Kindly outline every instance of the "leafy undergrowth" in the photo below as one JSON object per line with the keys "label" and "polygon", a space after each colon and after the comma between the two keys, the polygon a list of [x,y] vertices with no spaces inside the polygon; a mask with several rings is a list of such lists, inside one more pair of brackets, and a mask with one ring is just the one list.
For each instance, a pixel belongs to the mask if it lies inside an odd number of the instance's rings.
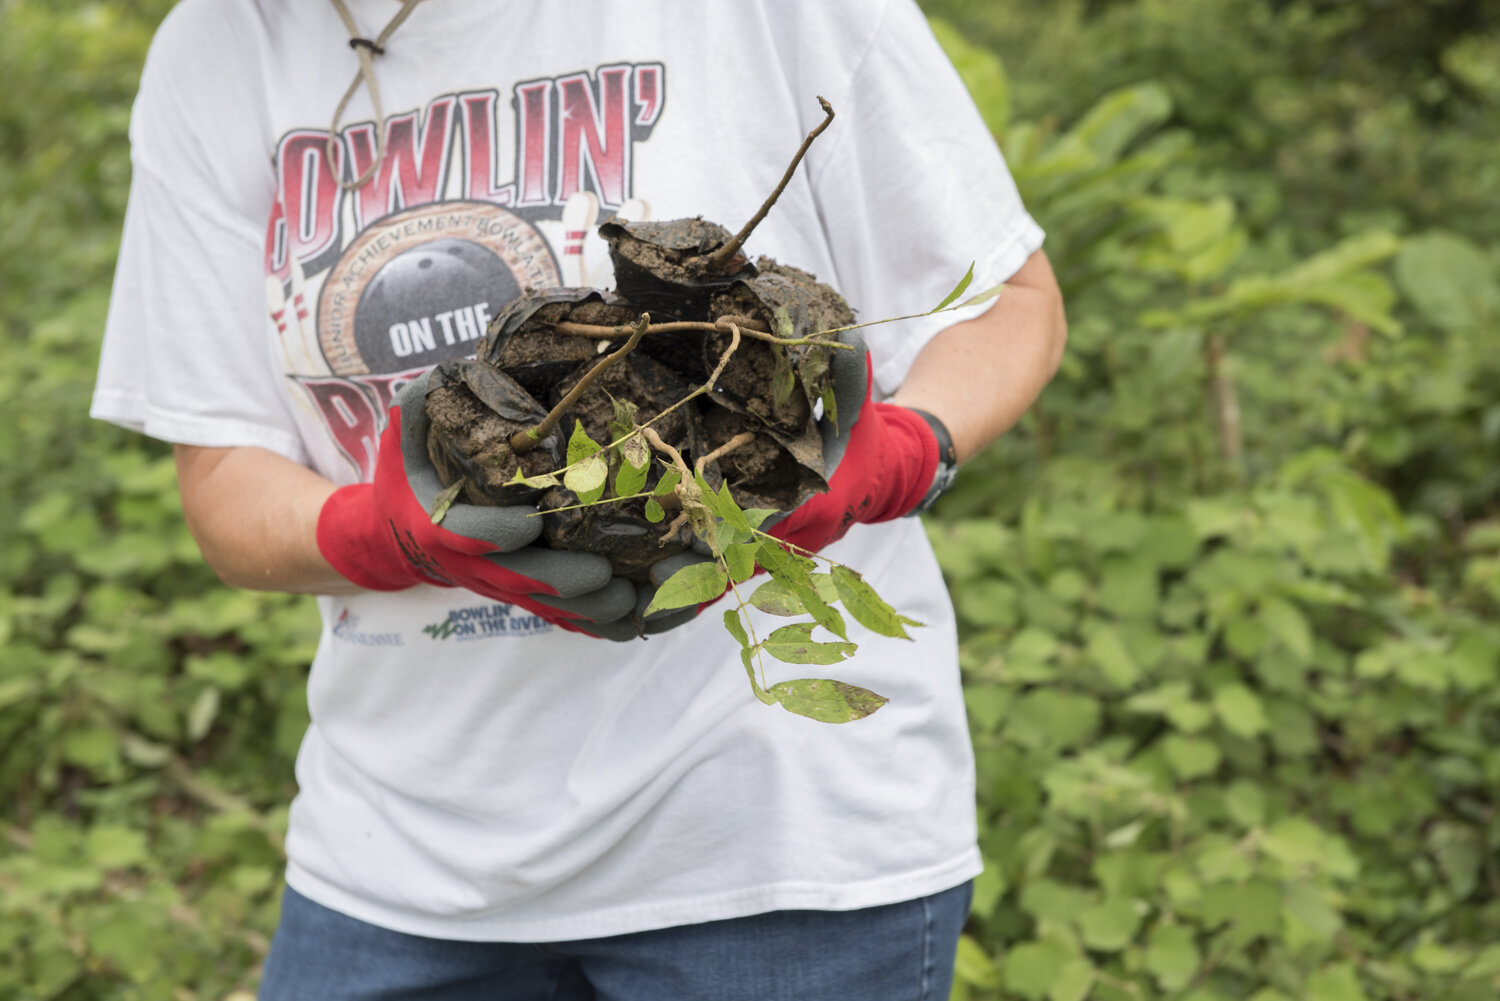
{"label": "leafy undergrowth", "polygon": [[[1062,120],[1011,112],[999,62],[948,35],[1039,221],[1070,306],[1071,340],[1063,370],[1025,425],[967,467],[930,526],[957,604],[979,770],[984,874],[959,959],[958,997],[981,1001],[1467,1001],[1500,993],[1496,666],[1500,661],[1500,355],[1500,266],[1489,217],[1452,207],[1487,204],[1477,137],[1379,105],[1371,88],[1319,88],[1290,76],[1275,52],[1219,30],[1212,48],[1159,36],[1212,56],[1226,89],[1136,85],[1103,97],[1070,76],[1129,66],[1124,18],[1223,10],[1272,16],[1259,0],[1152,5],[1116,0],[1104,35],[1078,17],[1071,48],[1041,36],[1058,100],[1092,99]],[[10,363],[0,369],[0,496],[6,497],[0,572],[0,999],[249,998],[275,917],[294,752],[306,720],[303,685],[319,627],[309,600],[229,591],[214,583],[182,525],[167,449],[84,418],[128,173],[123,129],[150,26],[169,5],[17,1],[0,8],[8,100],[0,108],[0,331]],[[1281,213],[1300,171],[1333,155],[1330,123],[1302,132],[1287,96],[1369,103],[1344,137],[1353,148],[1399,146],[1466,163],[1454,203],[1397,157],[1353,160],[1336,187],[1346,202]],[[1285,153],[1260,163],[1202,125],[1238,102],[1234,79],[1257,80],[1254,99],[1284,114],[1234,123]],[[1493,37],[1472,32],[1446,57],[1487,101],[1455,122],[1500,122],[1482,71]],[[1287,4],[1285,29],[1309,39],[1309,5]]]}

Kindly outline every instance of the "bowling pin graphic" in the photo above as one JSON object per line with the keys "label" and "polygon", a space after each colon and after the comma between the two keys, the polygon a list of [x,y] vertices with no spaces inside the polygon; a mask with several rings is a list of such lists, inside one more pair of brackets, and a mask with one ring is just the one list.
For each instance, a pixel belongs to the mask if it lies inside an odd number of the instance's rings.
{"label": "bowling pin graphic", "polygon": [[296,372],[298,367],[292,356],[287,332],[288,324],[288,314],[287,303],[281,282],[273,275],[266,275],[265,284],[267,306],[277,332],[277,342],[283,361],[283,368],[290,372]]}
{"label": "bowling pin graphic", "polygon": [[[597,288],[612,288],[614,284],[612,265],[604,248],[596,244],[592,254],[580,247],[582,262],[585,266],[582,270],[590,286]],[[611,221],[622,223],[646,221],[650,218],[650,204],[643,199],[633,198],[626,201],[615,213]],[[592,268],[586,266],[591,259],[598,263]]]}
{"label": "bowling pin graphic", "polygon": [[311,315],[306,295],[305,274],[299,259],[291,254],[290,266],[291,280],[291,300],[288,307],[289,321],[295,321],[295,325],[289,333],[289,342],[296,345],[297,373],[304,375],[331,375],[331,370],[324,358],[318,341],[315,318]]}
{"label": "bowling pin graphic", "polygon": [[599,211],[598,199],[592,192],[578,191],[564,205],[561,223],[563,232],[562,280],[565,287],[584,287],[585,281],[583,248],[585,240],[592,230],[597,219]]}

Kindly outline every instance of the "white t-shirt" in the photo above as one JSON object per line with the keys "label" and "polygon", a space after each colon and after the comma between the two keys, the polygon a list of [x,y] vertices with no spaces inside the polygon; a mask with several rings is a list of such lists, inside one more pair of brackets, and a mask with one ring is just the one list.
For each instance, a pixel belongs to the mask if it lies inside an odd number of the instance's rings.
{"label": "white t-shirt", "polygon": [[[1042,242],[968,96],[910,0],[738,0],[734,3],[431,1],[421,4],[374,62],[387,119],[387,154],[372,184],[343,194],[327,175],[326,128],[357,64],[332,6],[312,0],[184,0],[165,21],[150,52],[132,122],[134,177],[93,414],[175,443],[269,448],[343,484],[369,477],[385,405],[404,381],[442,358],[470,354],[486,320],[523,286],[611,283],[604,245],[590,225],[616,212],[638,219],[702,215],[736,229],[772,187],[828,97],[838,115],[746,249],[817,273],[869,319],[930,309],[976,259],[975,290],[1008,278]],[[312,720],[299,756],[288,844],[290,885],[314,900],[376,925],[434,937],[528,941],[592,937],[790,908],[853,909],[931,894],[977,874],[972,772],[950,603],[920,523],[913,519],[855,528],[827,553],[861,572],[902,612],[929,624],[909,643],[850,628],[860,652],[839,667],[810,670],[768,661],[769,681],[826,673],[890,698],[874,717],[840,727],[817,723],[756,701],[718,613],[645,641],[616,644],[557,630],[523,611],[459,590],[432,588],[319,599],[325,627],[308,686]],[[962,316],[950,314],[868,329],[879,393],[891,393],[929,337]],[[362,89],[344,119],[334,157],[362,170],[374,150],[372,105]],[[400,8],[391,0],[352,0],[353,13],[370,37]]]}

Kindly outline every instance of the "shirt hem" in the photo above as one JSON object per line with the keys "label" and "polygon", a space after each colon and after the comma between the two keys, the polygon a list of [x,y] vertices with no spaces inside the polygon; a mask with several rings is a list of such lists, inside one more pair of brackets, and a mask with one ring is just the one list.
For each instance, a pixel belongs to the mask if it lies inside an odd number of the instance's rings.
{"label": "shirt hem", "polygon": [[441,917],[404,912],[358,897],[319,878],[291,861],[285,877],[290,888],[315,902],[359,921],[401,933],[446,940],[533,943],[599,938],[685,925],[740,918],[780,910],[850,911],[916,899],[947,890],[977,876],[984,867],[977,847],[971,847],[955,859],[914,872],[850,885],[788,882],[698,897],[627,905],[551,919],[515,920],[497,916]]}

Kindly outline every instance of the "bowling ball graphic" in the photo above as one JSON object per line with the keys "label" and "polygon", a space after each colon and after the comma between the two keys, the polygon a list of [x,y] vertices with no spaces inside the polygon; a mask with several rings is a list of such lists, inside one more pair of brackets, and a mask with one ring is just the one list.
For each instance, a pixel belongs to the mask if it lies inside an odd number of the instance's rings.
{"label": "bowling ball graphic", "polygon": [[359,296],[353,329],[360,355],[374,372],[390,372],[472,354],[478,341],[473,329],[464,332],[462,340],[456,314],[447,316],[446,329],[441,317],[486,302],[491,315],[521,291],[509,268],[494,252],[473,242],[451,237],[438,239],[401,251],[384,263]]}

